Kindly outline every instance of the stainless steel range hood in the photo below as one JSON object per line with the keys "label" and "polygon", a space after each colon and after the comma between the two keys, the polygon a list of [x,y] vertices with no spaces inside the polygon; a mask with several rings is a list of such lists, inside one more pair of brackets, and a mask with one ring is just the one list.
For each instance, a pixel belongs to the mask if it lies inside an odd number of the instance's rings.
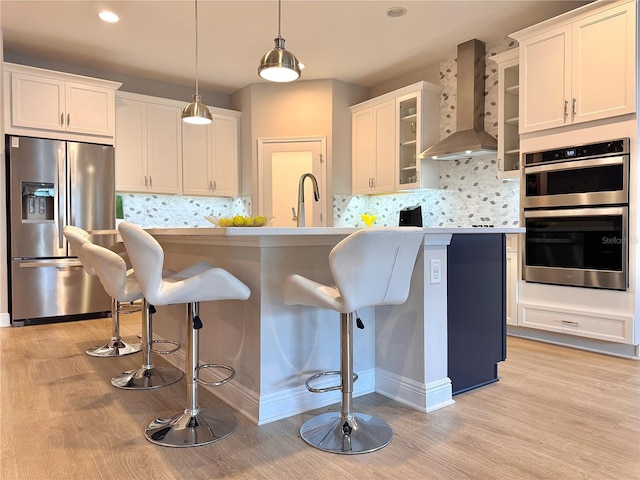
{"label": "stainless steel range hood", "polygon": [[458,160],[490,154],[497,150],[497,140],[484,130],[484,103],[485,45],[481,40],[473,39],[458,46],[457,61],[457,99],[456,132],[430,147],[420,154],[419,158],[443,160]]}

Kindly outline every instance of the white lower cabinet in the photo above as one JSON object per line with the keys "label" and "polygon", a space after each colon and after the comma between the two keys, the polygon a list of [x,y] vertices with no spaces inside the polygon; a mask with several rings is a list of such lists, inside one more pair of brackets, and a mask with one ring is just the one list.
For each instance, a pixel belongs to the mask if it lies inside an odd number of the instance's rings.
{"label": "white lower cabinet", "polygon": [[204,126],[183,123],[183,193],[190,195],[215,196],[233,197],[238,195],[239,187],[239,112],[227,111],[223,114],[216,113],[219,109],[211,108],[213,119],[212,124]]}
{"label": "white lower cabinet", "polygon": [[121,92],[116,97],[116,191],[149,192],[168,194],[178,194],[182,192],[182,123],[181,119],[182,103],[159,98]]}
{"label": "white lower cabinet", "polygon": [[611,342],[633,344],[633,326],[634,320],[632,315],[618,315],[607,312],[589,311],[560,307],[556,305],[552,306],[522,303],[518,306],[520,310],[520,321],[519,326],[554,332],[569,335],[592,338]]}
{"label": "white lower cabinet", "polygon": [[509,325],[518,325],[518,313],[517,309],[518,295],[518,282],[519,278],[518,257],[518,234],[507,234],[506,237],[506,323]]}

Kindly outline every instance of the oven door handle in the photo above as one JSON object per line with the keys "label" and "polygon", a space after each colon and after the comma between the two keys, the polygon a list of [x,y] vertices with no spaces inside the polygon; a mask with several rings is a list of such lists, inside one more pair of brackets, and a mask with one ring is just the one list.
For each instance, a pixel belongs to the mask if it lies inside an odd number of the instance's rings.
{"label": "oven door handle", "polygon": [[533,218],[568,217],[593,216],[601,216],[622,215],[626,225],[627,217],[628,207],[618,206],[614,207],[595,207],[562,209],[524,210],[524,219]]}
{"label": "oven door handle", "polygon": [[535,166],[525,166],[525,174],[530,173],[567,170],[615,165],[625,165],[626,156],[616,156],[614,157],[609,157],[597,159],[584,160],[568,162],[548,164]]}

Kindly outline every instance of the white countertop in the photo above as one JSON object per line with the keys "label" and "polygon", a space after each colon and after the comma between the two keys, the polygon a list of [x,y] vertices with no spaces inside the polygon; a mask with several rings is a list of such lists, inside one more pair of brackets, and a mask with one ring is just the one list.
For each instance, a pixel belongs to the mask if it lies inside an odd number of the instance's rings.
{"label": "white countertop", "polygon": [[[348,235],[363,228],[343,227],[305,227],[301,228],[293,227],[189,227],[185,228],[151,228],[145,230],[154,235],[159,235],[220,236],[296,236],[319,235]],[[526,230],[522,227],[438,227],[434,228],[423,228],[425,234],[469,234],[492,233],[522,233]],[[386,228],[384,227],[370,227],[375,228]]]}

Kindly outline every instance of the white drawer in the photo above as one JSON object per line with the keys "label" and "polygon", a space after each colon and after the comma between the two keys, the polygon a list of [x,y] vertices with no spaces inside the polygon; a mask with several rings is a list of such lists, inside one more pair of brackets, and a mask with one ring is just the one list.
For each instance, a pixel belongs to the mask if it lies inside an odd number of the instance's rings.
{"label": "white drawer", "polygon": [[517,252],[518,248],[518,242],[519,234],[506,234],[506,250],[509,251]]}
{"label": "white drawer", "polygon": [[565,334],[594,338],[613,342],[633,344],[633,316],[614,315],[607,313],[589,312],[565,309],[549,306],[532,305],[519,303],[518,307],[519,313],[518,318],[519,326],[552,331]]}

